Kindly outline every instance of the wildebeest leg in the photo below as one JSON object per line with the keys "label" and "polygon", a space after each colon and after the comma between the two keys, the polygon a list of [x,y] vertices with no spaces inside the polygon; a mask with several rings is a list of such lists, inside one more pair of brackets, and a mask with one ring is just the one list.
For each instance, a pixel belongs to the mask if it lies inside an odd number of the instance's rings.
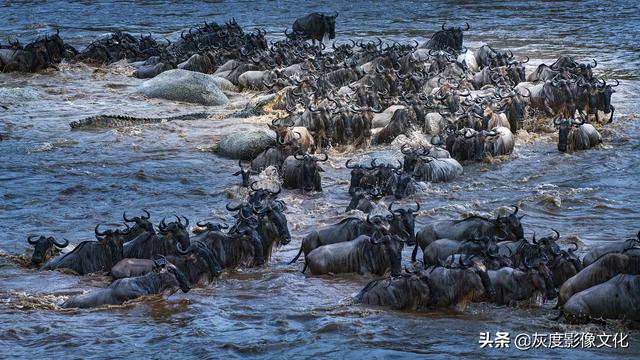
{"label": "wildebeest leg", "polygon": [[555,116],[555,114],[552,108],[550,107],[547,99],[545,99],[544,102],[544,109],[550,117],[551,116]]}
{"label": "wildebeest leg", "polygon": [[608,123],[612,123],[613,121],[613,117],[615,109],[613,105],[610,105],[611,113],[610,118],[608,122]]}

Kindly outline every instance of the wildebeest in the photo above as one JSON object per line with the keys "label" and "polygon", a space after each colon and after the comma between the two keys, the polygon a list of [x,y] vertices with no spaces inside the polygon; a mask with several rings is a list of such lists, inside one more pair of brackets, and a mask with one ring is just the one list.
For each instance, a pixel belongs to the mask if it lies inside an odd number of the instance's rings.
{"label": "wildebeest", "polygon": [[189,231],[188,233],[189,220],[184,216],[184,224],[181,218],[176,215],[177,221],[166,224],[165,219],[162,220],[159,225],[159,234],[155,234],[145,233],[130,241],[124,244],[123,254],[125,258],[151,259],[157,255],[177,255],[176,247],[179,242],[185,249],[189,244]]}
{"label": "wildebeest", "polygon": [[362,235],[368,235],[373,236],[377,234],[387,234],[391,228],[389,221],[394,219],[391,214],[388,217],[368,215],[366,221],[353,217],[345,218],[337,224],[327,226],[321,229],[312,231],[304,237],[301,243],[301,247],[297,255],[290,263],[295,263],[303,252],[305,257],[313,250],[321,246],[331,244],[350,241]]}
{"label": "wildebeest", "polygon": [[429,267],[424,271],[427,275],[437,287],[434,292],[439,295],[434,299],[433,305],[437,307],[446,307],[453,306],[462,311],[474,299],[482,299],[486,297],[494,296],[495,290],[490,278],[487,273],[487,270],[482,261],[470,261],[461,263],[459,267],[453,268],[448,268],[438,265]]}
{"label": "wildebeest", "polygon": [[590,124],[578,121],[574,119],[555,119],[554,124],[559,128],[558,145],[558,150],[561,152],[572,152],[578,150],[585,150],[598,145],[602,142],[602,138],[598,131]]}
{"label": "wildebeest", "polygon": [[119,279],[113,282],[109,287],[97,290],[70,298],[61,304],[61,308],[88,308],[106,305],[121,305],[125,302],[145,295],[160,294],[168,290],[170,291],[178,287],[185,293],[189,291],[191,286],[183,273],[172,264],[163,259],[155,261],[153,271],[143,276]]}
{"label": "wildebeest", "polygon": [[36,72],[56,65],[65,57],[66,49],[64,42],[57,33],[52,35],[47,35],[41,38],[35,40],[24,47],[17,43],[9,48],[0,47],[0,72],[10,72],[14,71],[25,72]]}
{"label": "wildebeest", "polygon": [[237,176],[241,175],[242,181],[242,187],[246,187],[245,188],[250,186],[250,176],[259,174],[259,173],[251,168],[251,163],[246,161],[240,160],[239,159],[238,165],[241,169],[231,175],[233,176]]}
{"label": "wildebeest", "polygon": [[410,110],[404,109],[397,109],[394,113],[389,123],[372,137],[372,144],[377,144],[390,143],[398,136],[402,134],[408,137],[411,136],[411,132],[413,129],[411,125],[411,115]]}
{"label": "wildebeest", "polygon": [[26,239],[29,244],[34,246],[34,250],[31,259],[31,265],[38,266],[44,262],[55,256],[59,250],[68,246],[69,242],[68,240],[64,239],[64,242],[60,242],[53,237],[40,236],[36,239],[34,239],[38,236],[30,236]]}
{"label": "wildebeest", "polygon": [[617,253],[610,253],[603,256],[566,281],[559,289],[558,302],[558,306],[562,306],[570,298],[575,294],[594,286],[607,281],[618,274],[640,275],[640,257]]}
{"label": "wildebeest", "polygon": [[[186,277],[191,284],[201,283],[206,284],[213,277],[217,277],[222,272],[222,268],[215,258],[215,256],[202,242],[192,242],[187,249],[182,249],[180,244],[177,245],[177,250],[180,255],[174,256],[165,256],[166,260],[175,265]],[[113,266],[111,270],[111,276],[116,279],[139,276],[143,275],[152,271],[154,266],[154,260],[148,259],[135,259],[125,258]]]}
{"label": "wildebeest", "polygon": [[422,181],[437,182],[448,182],[462,175],[463,173],[463,168],[457,160],[452,158],[435,158],[428,156],[424,157],[421,157],[414,169],[413,176],[417,179]]}
{"label": "wildebeest", "polygon": [[622,319],[636,321],[640,320],[640,275],[619,274],[605,282],[594,286],[573,295],[562,307],[562,313],[569,322],[581,322],[591,319]]}
{"label": "wildebeest", "polygon": [[591,248],[583,258],[582,262],[584,267],[586,267],[590,265],[605,255],[611,253],[624,253],[632,249],[636,248],[640,248],[640,231],[638,231],[636,239],[632,238],[622,241],[615,242],[607,244],[601,245]]}
{"label": "wildebeest", "polygon": [[430,307],[434,301],[435,293],[437,287],[427,275],[403,273],[401,276],[395,276],[373,280],[364,287],[356,297],[356,301],[363,304],[389,307],[398,310],[409,310],[411,311],[422,310]]}
{"label": "wildebeest", "polygon": [[77,245],[73,251],[48,261],[42,268],[44,270],[69,269],[81,275],[98,272],[106,272],[110,271],[111,267],[123,258],[123,237],[127,234],[129,227],[125,230],[106,230],[100,233],[99,229],[100,223],[95,227],[95,233],[97,241],[84,241]]}
{"label": "wildebeest", "polygon": [[315,41],[323,42],[323,38],[327,37],[330,39],[335,39],[335,21],[339,14],[337,12],[332,15],[327,15],[315,12],[297,19],[296,19],[292,28],[294,33],[290,34],[285,33],[288,37],[305,40],[310,38],[315,45]]}
{"label": "wildebeest", "polygon": [[321,178],[320,172],[324,171],[318,162],[324,162],[328,160],[328,155],[323,153],[324,159],[312,155],[304,154],[295,154],[294,156],[290,156],[285,160],[282,171],[283,183],[283,187],[293,189],[301,189],[304,191],[322,191]]}
{"label": "wildebeest", "polygon": [[485,152],[495,157],[495,156],[508,155],[512,153],[514,148],[514,140],[512,132],[506,127],[499,126],[494,128],[489,132],[486,135],[484,144]]}
{"label": "wildebeest", "polygon": [[320,246],[309,253],[305,258],[305,270],[308,266],[312,275],[350,273],[383,275],[386,271],[390,270],[392,275],[398,275],[401,271],[401,257],[404,240],[394,235],[375,236],[361,235],[353,240]]}
{"label": "wildebeest", "polygon": [[492,300],[499,304],[510,304],[516,301],[521,301],[531,299],[552,299],[556,297],[556,293],[551,276],[551,272],[541,259],[530,260],[526,258],[525,263],[526,269],[523,270],[506,267],[496,270],[490,270],[488,273],[492,283],[496,290],[496,295]]}
{"label": "wildebeest", "polygon": [[463,49],[463,31],[467,31],[471,28],[467,22],[466,24],[466,28],[462,29],[461,27],[455,28],[456,27],[445,28],[446,23],[442,23],[442,30],[436,32],[431,38],[425,45],[425,47],[431,49],[436,50],[440,50],[451,51],[449,50],[459,51]]}
{"label": "wildebeest", "polygon": [[518,240],[524,238],[524,231],[522,227],[521,220],[524,215],[517,216],[519,208],[514,206],[515,210],[512,214],[505,216],[499,216],[495,219],[489,219],[478,216],[474,216],[461,220],[440,221],[432,223],[426,226],[416,234],[416,246],[412,253],[412,261],[415,261],[418,247],[422,250],[432,242],[438,239],[443,239],[464,240],[472,238],[473,236],[478,237],[486,236],[490,238],[495,237],[505,237],[509,240]]}

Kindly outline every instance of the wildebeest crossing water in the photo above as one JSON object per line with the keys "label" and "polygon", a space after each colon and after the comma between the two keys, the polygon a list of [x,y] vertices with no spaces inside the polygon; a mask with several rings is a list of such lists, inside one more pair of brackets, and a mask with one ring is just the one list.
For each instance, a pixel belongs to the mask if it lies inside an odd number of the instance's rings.
{"label": "wildebeest crossing water", "polygon": [[[635,237],[639,224],[638,156],[640,128],[637,120],[639,14],[636,3],[623,1],[607,8],[598,2],[564,3],[482,3],[453,6],[449,3],[335,3],[331,9],[320,5],[285,1],[251,4],[237,2],[201,5],[172,2],[129,4],[123,17],[123,4],[45,3],[0,4],[0,43],[19,40],[25,45],[38,35],[59,33],[63,40],[80,50],[103,34],[120,30],[177,43],[184,28],[216,22],[222,24],[234,18],[247,33],[264,27],[267,41],[283,40],[295,19],[315,11],[336,17],[336,46],[358,42],[392,46],[394,40],[403,45],[425,44],[443,26],[464,28],[464,46],[475,52],[485,43],[500,51],[511,49],[517,60],[524,60],[528,76],[542,63],[549,65],[565,54],[584,64],[598,62],[592,74],[612,85],[620,81],[611,102],[615,107],[614,123],[598,129],[604,142],[594,150],[560,154],[555,128],[515,135],[515,147],[509,160],[464,164],[464,174],[447,183],[428,183],[426,191],[400,201],[402,207],[422,206],[416,215],[415,231],[436,220],[450,220],[474,213],[493,219],[513,212],[512,204],[519,205],[526,239],[545,237],[552,227],[561,233],[560,245],[566,250],[569,239],[578,241],[580,255],[590,248]],[[630,349],[538,350],[536,357],[632,355],[639,344],[637,331],[615,323],[575,326],[549,319],[557,314],[552,301],[540,307],[503,307],[471,302],[465,311],[443,310],[400,312],[352,303],[372,277],[367,275],[313,276],[301,274],[302,261],[288,265],[300,248],[300,240],[310,232],[341,221],[351,198],[348,193],[350,170],[343,166],[350,157],[368,166],[373,158],[403,160],[400,143],[367,148],[323,150],[330,158],[322,164],[322,193],[283,189],[278,196],[284,203],[292,243],[274,249],[266,267],[227,270],[209,285],[163,298],[146,297],[124,306],[95,311],[63,311],[50,307],[82,292],[108,287],[103,276],[73,276],[61,272],[39,271],[16,265],[9,257],[0,258],[1,309],[3,354],[8,357],[41,356],[141,356],[178,348],[195,358],[220,355],[274,357],[298,355],[336,357],[448,355],[493,357],[529,355],[512,349],[478,350],[478,334],[483,331],[534,332],[629,332]],[[149,209],[154,225],[176,213],[195,221],[231,221],[225,208],[241,179],[230,175],[238,171],[238,161],[221,158],[209,151],[222,136],[257,125],[266,129],[272,117],[227,118],[228,113],[241,111],[252,92],[230,96],[230,105],[220,108],[130,97],[126,94],[142,81],[129,76],[134,69],[117,62],[106,68],[63,62],[58,68],[32,74],[0,73],[0,183],[0,248],[11,255],[30,253],[27,235],[53,236],[59,244],[70,241],[63,254],[82,241],[92,240],[96,223],[120,220],[123,210]],[[153,119],[205,112],[208,118],[71,133],[68,124],[94,115],[117,114]],[[540,264],[530,259],[526,271],[540,273]],[[403,266],[408,265],[412,249],[404,247]],[[501,92],[503,98],[522,96]],[[344,104],[346,99],[337,94],[335,100]]]}

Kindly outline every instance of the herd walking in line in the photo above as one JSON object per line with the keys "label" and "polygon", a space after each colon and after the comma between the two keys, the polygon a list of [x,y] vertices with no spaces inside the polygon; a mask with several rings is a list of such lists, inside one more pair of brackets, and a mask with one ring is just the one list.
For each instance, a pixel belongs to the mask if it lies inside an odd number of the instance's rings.
{"label": "herd walking in line", "polygon": [[[210,23],[183,31],[177,42],[119,32],[97,40],[80,51],[65,43],[58,33],[40,38],[25,46],[16,40],[0,46],[0,71],[38,72],[67,60],[101,66],[124,60],[136,67],[134,77],[150,79],[172,68],[211,74],[232,84],[237,90],[264,93],[268,100],[250,109],[249,114],[271,116],[268,128],[276,138],[256,154],[239,156],[237,176],[248,197],[225,206],[233,218],[228,223],[198,222],[192,230],[186,217],[165,218],[154,224],[148,211],[133,217],[123,214],[124,227],[95,226],[96,241],[83,241],[68,251],[69,241],[34,234],[26,239],[33,248],[31,265],[41,270],[67,269],[78,274],[107,273],[115,280],[106,288],[71,297],[59,305],[63,308],[87,308],[110,304],[115,306],[142,296],[206,286],[228,269],[267,266],[274,250],[293,241],[286,218],[287,206],[278,196],[283,188],[302,193],[322,192],[323,163],[329,161],[328,148],[341,152],[392,145],[397,156],[391,160],[379,156],[366,161],[354,156],[344,163],[344,173],[351,175],[347,192],[352,199],[344,211],[364,213],[312,231],[301,239],[299,252],[289,264],[304,260],[301,271],[309,276],[355,273],[373,278],[354,298],[359,303],[409,311],[451,307],[463,310],[471,302],[489,302],[504,305],[529,302],[533,307],[557,298],[558,318],[577,323],[597,318],[640,320],[640,237],[590,248],[580,258],[577,243],[568,243],[552,228],[547,236],[526,238],[519,206],[494,218],[480,216],[431,222],[416,230],[416,218],[425,205],[414,198],[428,191],[427,183],[448,182],[464,175],[464,165],[496,157],[507,158],[513,153],[519,131],[557,131],[557,151],[572,152],[598,147],[604,140],[597,129],[614,121],[611,99],[619,82],[597,77],[592,70],[598,66],[596,59],[582,62],[564,54],[551,64],[541,64],[527,74],[527,58],[518,58],[513,52],[484,45],[474,51],[463,46],[463,34],[472,27],[447,27],[445,23],[425,44],[351,40],[326,46],[327,39],[334,39],[337,14],[314,13],[296,20],[283,39],[268,42],[264,29],[246,33],[234,19],[224,24]],[[85,130],[207,118],[207,112],[160,118],[144,118],[103,114],[70,123],[72,130]],[[260,174],[269,168],[278,173],[277,187],[261,185]],[[409,259],[403,259],[404,247],[414,247]]]}

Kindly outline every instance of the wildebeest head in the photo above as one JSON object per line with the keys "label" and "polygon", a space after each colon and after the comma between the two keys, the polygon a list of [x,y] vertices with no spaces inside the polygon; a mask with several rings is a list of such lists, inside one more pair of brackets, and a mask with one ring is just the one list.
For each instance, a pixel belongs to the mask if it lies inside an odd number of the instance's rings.
{"label": "wildebeest head", "polygon": [[408,246],[414,246],[416,241],[415,232],[415,217],[417,213],[420,209],[420,205],[416,200],[416,209],[410,208],[401,208],[393,209],[394,201],[389,206],[389,210],[394,214],[394,218],[391,225],[391,231],[395,233],[399,236],[402,236],[401,232],[405,232],[408,236],[406,239]]}
{"label": "wildebeest head", "polygon": [[329,35],[329,39],[334,39],[335,37],[335,21],[338,15],[338,12],[336,12],[335,15],[324,15],[324,29]]}
{"label": "wildebeest head", "polygon": [[409,144],[402,144],[401,151],[404,156],[403,171],[407,173],[412,173],[421,155],[425,154],[428,151],[424,147],[420,150],[412,149]]}
{"label": "wildebeest head", "polygon": [[56,248],[64,248],[70,243],[65,238],[63,243],[58,241],[53,237],[38,236],[37,240],[35,235],[27,238],[28,243],[34,246],[33,254],[31,260],[31,264],[35,266],[39,265],[52,256],[56,250]]}
{"label": "wildebeest head", "polygon": [[169,288],[179,286],[182,291],[186,293],[191,289],[191,285],[185,275],[174,265],[167,261],[164,256],[160,256],[160,257],[154,260],[153,271],[159,274],[161,279],[161,286],[165,288]]}
{"label": "wildebeest head", "polygon": [[495,296],[496,291],[487,273],[487,269],[482,258],[477,256],[472,255],[464,259],[461,257],[458,258],[460,267],[466,269],[470,269],[477,273],[480,278],[485,292],[491,297]]}
{"label": "wildebeest head", "polygon": [[553,121],[555,125],[559,131],[558,139],[558,143],[557,147],[560,152],[566,152],[568,145],[569,135],[573,127],[578,128],[583,124],[575,119],[557,119]]}
{"label": "wildebeest head", "polygon": [[242,177],[242,187],[249,187],[250,183],[250,176],[258,174],[255,170],[251,169],[251,162],[240,160],[239,159],[238,165],[240,168],[240,170],[233,174],[232,175],[232,176],[236,176],[241,175]]}
{"label": "wildebeest head", "polygon": [[544,254],[549,258],[552,259],[563,254],[560,248],[556,242],[560,236],[559,232],[553,229],[554,235],[544,237],[538,240],[535,239],[535,233],[533,239],[533,243],[539,245]]}
{"label": "wildebeest head", "polygon": [[150,213],[145,209],[142,210],[146,215],[136,216],[132,217],[134,218],[129,218],[126,216],[126,212],[123,212],[123,219],[125,223],[135,223],[131,229],[129,233],[130,234],[129,238],[134,238],[144,232],[149,232],[147,233],[155,234],[155,230],[152,223],[149,221],[150,217]]}
{"label": "wildebeest head", "polygon": [[266,203],[270,202],[270,200],[275,199],[281,191],[281,187],[278,185],[278,191],[273,191],[269,189],[255,186],[259,182],[255,181],[250,184],[251,191],[249,197],[248,202],[250,205],[259,206]]}
{"label": "wildebeest head", "polygon": [[390,261],[391,269],[391,275],[394,276],[400,275],[402,270],[401,266],[402,254],[402,250],[404,246],[404,240],[398,236],[392,235],[385,235],[378,238],[378,240],[375,235],[370,237],[370,242],[375,245],[384,247],[384,251],[385,251]]}
{"label": "wildebeest head", "polygon": [[408,173],[403,171],[396,171],[397,176],[397,181],[396,186],[394,190],[394,197],[399,200],[412,193],[408,192],[410,187],[408,186],[414,181],[413,178],[412,173]]}
{"label": "wildebeest head", "polygon": [[368,172],[374,169],[373,164],[369,167],[365,167],[362,165],[349,165],[352,159],[348,159],[345,164],[346,168],[351,169],[351,173],[350,186],[348,192],[353,196],[356,188],[364,188],[361,185],[362,180]]}
{"label": "wildebeest head", "polygon": [[[615,85],[607,84],[605,80],[602,80],[601,85],[599,84],[597,87],[598,90],[595,96],[599,96],[601,101],[596,101],[596,108],[608,114],[613,110],[611,103],[611,98],[612,94],[616,92],[613,88],[619,85],[619,81],[617,79]],[[591,105],[592,100],[591,95],[589,100]],[[599,103],[601,106],[599,109],[597,106]]]}
{"label": "wildebeest head", "polygon": [[517,216],[519,210],[518,206],[513,205],[515,209],[512,214],[505,216],[498,216],[497,221],[500,225],[501,228],[508,238],[515,240],[519,240],[524,238],[524,231],[521,223],[521,219],[525,216]]}
{"label": "wildebeest head", "polygon": [[286,206],[284,202],[280,200],[276,200],[267,205],[259,207],[255,206],[252,208],[261,220],[262,224],[269,226],[274,226],[277,230],[279,237],[279,241],[281,245],[287,245],[291,240],[291,236],[288,227],[287,218],[283,212],[286,210]]}
{"label": "wildebeest head", "polygon": [[529,89],[526,89],[528,94],[526,95],[520,93],[516,90],[510,92],[504,95],[497,93],[497,94],[503,101],[503,107],[510,123],[510,127],[513,132],[517,131],[519,123],[525,120],[526,114],[526,108],[528,104],[528,98],[530,97],[531,93]]}
{"label": "wildebeest head", "polygon": [[557,297],[557,292],[554,285],[551,271],[546,264],[548,260],[545,256],[533,259],[525,258],[523,263],[528,270],[537,271],[544,280],[546,292],[546,297],[549,301]]}
{"label": "wildebeest head", "polygon": [[222,269],[219,263],[216,259],[214,255],[208,247],[203,243],[198,241],[194,241],[185,249],[181,246],[180,242],[176,244],[177,249],[176,249],[179,254],[184,255],[194,254],[202,258],[205,262],[209,268],[209,272],[216,277],[219,276],[222,271]]}
{"label": "wildebeest head", "polygon": [[302,161],[302,179],[303,191],[322,191],[320,177],[320,172],[325,172],[322,168],[317,162],[324,162],[328,160],[328,155],[323,153],[324,159],[319,158],[311,155],[305,154],[294,154],[295,159]]}
{"label": "wildebeest head", "polygon": [[389,221],[393,220],[393,216],[394,215],[390,214],[386,217],[378,214],[371,217],[371,214],[368,214],[366,220],[367,224],[373,227],[374,232],[373,233],[374,235],[378,233],[384,235],[388,235],[390,230],[390,226]]}
{"label": "wildebeest head", "polygon": [[189,221],[186,217],[182,216],[185,221],[183,224],[181,218],[176,215],[175,216],[178,221],[167,224],[165,223],[166,217],[161,221],[158,228],[161,235],[168,236],[172,236],[179,243],[183,245],[183,247],[187,247],[190,242],[190,236],[188,231]]}

